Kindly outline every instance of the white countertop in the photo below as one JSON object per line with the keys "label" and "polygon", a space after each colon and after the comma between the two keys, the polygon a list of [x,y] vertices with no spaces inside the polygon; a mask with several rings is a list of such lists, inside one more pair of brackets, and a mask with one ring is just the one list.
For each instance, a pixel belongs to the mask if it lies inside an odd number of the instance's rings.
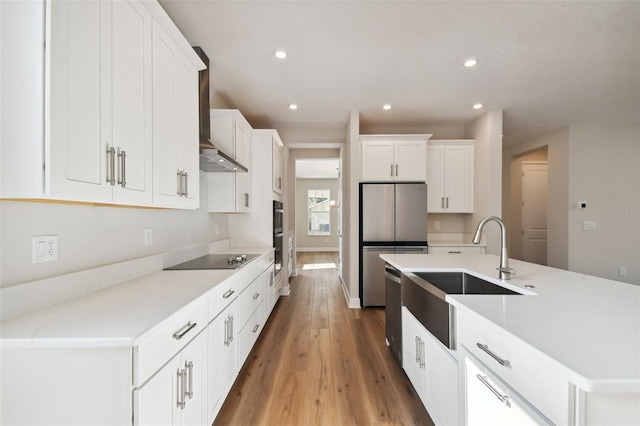
{"label": "white countertop", "polygon": [[[148,330],[159,324],[184,307],[198,299],[227,279],[243,278],[242,273],[261,258],[257,258],[239,270],[181,270],[161,271],[102,290],[82,297],[48,307],[38,311],[0,323],[0,347],[120,347],[135,346]],[[247,253],[265,255],[271,252],[270,248],[232,248],[221,253]]]}
{"label": "white countertop", "polygon": [[[500,257],[493,255],[457,255],[383,254],[383,259],[402,271],[417,271],[421,272],[454,271],[466,272],[504,286],[536,293],[528,296],[461,295],[447,295],[446,300],[458,309],[466,309],[489,320],[532,348],[543,362],[580,388],[588,392],[621,392],[640,393],[640,286],[580,274],[510,259],[510,266],[518,271],[509,281],[500,281],[496,270]],[[525,289],[524,285],[534,285],[534,289]]]}

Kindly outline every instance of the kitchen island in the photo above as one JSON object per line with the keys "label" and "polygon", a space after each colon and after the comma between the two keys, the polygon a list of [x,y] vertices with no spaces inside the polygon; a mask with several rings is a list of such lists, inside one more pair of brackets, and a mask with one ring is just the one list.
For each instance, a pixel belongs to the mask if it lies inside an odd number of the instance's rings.
{"label": "kitchen island", "polygon": [[[492,255],[436,255],[386,254],[381,256],[385,261],[403,272],[465,272],[523,294],[515,296],[477,295],[447,295],[445,300],[456,309],[456,332],[460,340],[457,350],[451,351],[458,361],[460,377],[464,375],[465,358],[472,357],[481,344],[464,344],[470,327],[498,336],[507,343],[504,352],[516,347],[557,380],[569,383],[566,406],[571,412],[562,417],[562,423],[581,424],[594,424],[605,420],[609,424],[640,424],[640,286],[608,280],[514,260],[509,265],[518,272],[510,281],[500,281],[496,270],[500,257]],[[508,385],[516,386],[508,380],[509,375],[515,375],[516,364],[506,367]],[[461,397],[467,385],[461,379]]]}

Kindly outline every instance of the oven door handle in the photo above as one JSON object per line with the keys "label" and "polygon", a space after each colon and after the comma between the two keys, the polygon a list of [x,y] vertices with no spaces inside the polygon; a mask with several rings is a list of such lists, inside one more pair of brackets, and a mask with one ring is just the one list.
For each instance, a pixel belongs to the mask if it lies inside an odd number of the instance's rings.
{"label": "oven door handle", "polygon": [[278,233],[275,233],[274,236],[277,237],[283,237],[284,233],[282,232]]}

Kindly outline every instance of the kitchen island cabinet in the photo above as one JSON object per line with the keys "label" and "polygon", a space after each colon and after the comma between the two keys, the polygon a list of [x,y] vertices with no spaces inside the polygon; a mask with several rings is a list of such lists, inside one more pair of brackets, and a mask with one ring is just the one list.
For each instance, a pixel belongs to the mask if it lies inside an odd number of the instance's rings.
{"label": "kitchen island cabinet", "polygon": [[[244,359],[238,359],[236,317],[238,297],[248,288],[249,311],[253,310],[253,296],[265,286],[264,275],[273,269],[273,250],[269,248],[242,249],[260,256],[238,270],[161,271],[3,322],[0,342],[2,377],[1,420],[3,424],[66,424],[75,425],[108,424],[210,424],[231,386]],[[266,319],[261,301],[246,322],[254,343]],[[259,318],[262,326],[254,332],[251,320]],[[244,346],[245,358],[252,346]]]}
{"label": "kitchen island cabinet", "polygon": [[[445,300],[455,308],[458,347],[454,353],[459,365],[459,377],[477,378],[475,374],[468,375],[472,368],[480,368],[482,376],[506,393],[513,392],[514,397],[536,421],[548,421],[558,424],[593,425],[607,422],[623,425],[631,425],[640,423],[640,323],[640,287],[510,259],[510,265],[519,272],[508,281],[499,281],[495,270],[500,258],[494,255],[384,254],[381,258],[402,272],[464,272],[518,292],[523,295],[446,295]],[[457,399],[465,407],[466,425],[479,419],[469,418],[477,407],[474,401],[478,383],[463,381]],[[501,365],[480,346],[491,351],[505,363]]]}

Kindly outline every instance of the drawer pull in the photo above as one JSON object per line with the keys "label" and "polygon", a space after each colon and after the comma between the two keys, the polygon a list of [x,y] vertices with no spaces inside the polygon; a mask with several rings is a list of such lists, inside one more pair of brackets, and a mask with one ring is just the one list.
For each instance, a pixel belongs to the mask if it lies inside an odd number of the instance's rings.
{"label": "drawer pull", "polygon": [[176,340],[180,340],[181,339],[190,331],[195,327],[196,327],[197,323],[193,323],[189,321],[189,323],[187,324],[179,330],[174,333],[173,336]]}
{"label": "drawer pull", "polygon": [[256,300],[260,295],[260,293],[256,293],[255,295],[254,293],[253,300]]}
{"label": "drawer pull", "polygon": [[235,290],[231,290],[231,289],[229,290],[223,294],[223,297],[224,299],[228,299],[231,295],[235,293]]}
{"label": "drawer pull", "polygon": [[449,254],[460,254],[463,252],[459,251],[448,251]]}
{"label": "drawer pull", "polygon": [[495,395],[498,399],[508,407],[511,408],[511,405],[509,401],[509,397],[507,395],[503,395],[494,388],[488,381],[486,377],[479,374],[477,374],[476,377]]}
{"label": "drawer pull", "polygon": [[259,329],[260,325],[258,324],[256,324],[253,329],[252,332],[254,333]]}
{"label": "drawer pull", "polygon": [[488,345],[484,345],[480,343],[476,343],[477,347],[479,348],[490,356],[495,360],[501,365],[506,367],[510,365],[510,362],[499,357],[492,352],[488,349]]}

